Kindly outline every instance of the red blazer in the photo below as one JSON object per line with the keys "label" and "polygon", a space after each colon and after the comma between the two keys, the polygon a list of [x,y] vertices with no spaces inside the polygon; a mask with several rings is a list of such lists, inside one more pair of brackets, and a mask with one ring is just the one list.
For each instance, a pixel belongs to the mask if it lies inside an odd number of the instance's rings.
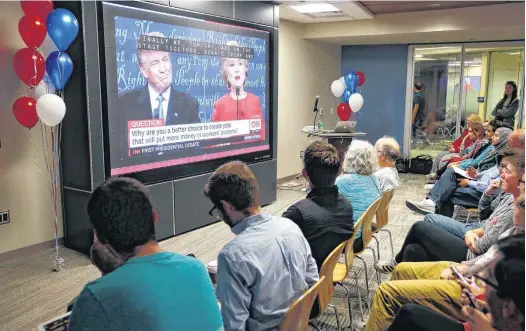
{"label": "red blazer", "polygon": [[265,140],[265,124],[261,108],[259,97],[251,93],[247,92],[247,95],[244,99],[240,99],[238,102],[232,98],[229,94],[222,96],[214,105],[214,110],[211,118],[211,122],[232,121],[239,119],[261,119],[261,140]]}

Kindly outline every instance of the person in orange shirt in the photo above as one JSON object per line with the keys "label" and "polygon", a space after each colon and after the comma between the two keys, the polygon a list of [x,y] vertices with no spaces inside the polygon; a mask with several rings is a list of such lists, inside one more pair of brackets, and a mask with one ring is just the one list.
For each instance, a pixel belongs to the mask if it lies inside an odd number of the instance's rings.
{"label": "person in orange shirt", "polygon": [[[221,71],[222,77],[229,89],[229,93],[220,98],[214,105],[214,110],[210,120],[214,122],[254,119],[261,119],[261,140],[265,140],[265,130],[264,119],[261,108],[259,97],[249,92],[244,89],[248,73],[248,60],[239,58],[222,58],[221,63]],[[236,41],[231,41],[226,44],[232,46],[240,46]]]}

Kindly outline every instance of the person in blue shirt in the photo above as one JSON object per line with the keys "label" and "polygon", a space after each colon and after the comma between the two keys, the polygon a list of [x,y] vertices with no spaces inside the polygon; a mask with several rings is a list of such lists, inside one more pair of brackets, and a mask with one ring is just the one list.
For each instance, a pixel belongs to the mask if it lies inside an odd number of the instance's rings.
{"label": "person in blue shirt", "polygon": [[310,249],[309,244],[298,226],[288,219],[262,213],[259,200],[259,186],[256,178],[248,166],[240,161],[233,161],[225,164],[217,169],[204,187],[203,193],[213,204],[210,215],[224,221],[237,236],[219,252],[217,264],[217,296],[221,303],[221,310],[225,331],[264,331],[278,328],[285,314],[294,302],[319,280],[318,270]]}
{"label": "person in blue shirt", "polygon": [[153,208],[145,186],[131,178],[110,178],[94,190],[88,203],[87,212],[96,235],[101,244],[110,246],[115,253],[121,256],[124,263],[100,278],[86,285],[75,302],[69,321],[68,331],[93,331],[114,330],[141,331],[145,330],[166,331],[211,331],[224,330],[213,286],[205,266],[195,258],[183,256],[175,253],[163,251],[156,241],[154,225],[159,217]]}
{"label": "person in blue shirt", "polygon": [[[373,174],[377,166],[377,152],[373,145],[366,141],[360,140],[353,140],[348,149],[345,156],[343,166],[343,174],[337,178],[336,185],[340,193],[348,199],[351,203],[353,211],[355,223],[369,206],[381,196],[382,192],[377,177]],[[361,228],[359,228],[353,248],[354,252],[360,252],[363,248],[363,242],[361,236]]]}

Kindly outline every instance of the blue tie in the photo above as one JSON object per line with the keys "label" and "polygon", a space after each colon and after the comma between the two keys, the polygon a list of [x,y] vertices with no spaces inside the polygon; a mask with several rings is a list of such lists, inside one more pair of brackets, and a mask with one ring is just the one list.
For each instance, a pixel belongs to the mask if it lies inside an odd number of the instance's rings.
{"label": "blue tie", "polygon": [[163,107],[163,101],[164,99],[162,95],[160,95],[157,97],[158,103],[158,107],[154,109],[153,116],[154,119],[164,118]]}

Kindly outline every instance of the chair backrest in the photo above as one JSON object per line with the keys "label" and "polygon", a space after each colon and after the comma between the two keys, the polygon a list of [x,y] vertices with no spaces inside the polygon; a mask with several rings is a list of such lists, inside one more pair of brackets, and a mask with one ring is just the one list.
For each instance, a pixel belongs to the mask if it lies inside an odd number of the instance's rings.
{"label": "chair backrest", "polygon": [[355,255],[353,249],[354,242],[356,238],[358,231],[358,229],[362,226],[363,222],[363,218],[361,216],[360,218],[354,225],[354,232],[351,238],[347,241],[346,246],[345,253],[345,257],[346,273],[348,274],[352,267],[354,260]]}
{"label": "chair backrest", "polygon": [[[380,197],[370,205],[366,211],[361,215],[357,225],[361,220],[362,224],[362,229],[361,236],[363,243],[363,249],[367,248],[372,239],[372,222],[377,210],[382,198]],[[355,226],[355,232],[357,229]],[[360,253],[359,251],[354,253]]]}
{"label": "chair backrest", "polygon": [[324,275],[318,281],[299,298],[293,303],[286,313],[280,325],[280,331],[308,331],[309,327],[308,326],[311,311],[315,300],[319,293],[320,287],[327,281]]}
{"label": "chair backrest", "polygon": [[394,195],[394,190],[391,190],[387,191],[382,194],[380,203],[376,212],[376,219],[375,226],[376,230],[378,230],[386,226],[389,220],[389,216],[388,212],[390,203]]}
{"label": "chair backrest", "polygon": [[333,273],[336,266],[345,246],[346,242],[343,242],[334,249],[325,260],[322,265],[319,273],[321,277],[325,277],[326,281],[320,288],[319,295],[319,299],[320,313],[324,311],[326,307],[329,303],[333,295],[334,290],[333,277]]}

